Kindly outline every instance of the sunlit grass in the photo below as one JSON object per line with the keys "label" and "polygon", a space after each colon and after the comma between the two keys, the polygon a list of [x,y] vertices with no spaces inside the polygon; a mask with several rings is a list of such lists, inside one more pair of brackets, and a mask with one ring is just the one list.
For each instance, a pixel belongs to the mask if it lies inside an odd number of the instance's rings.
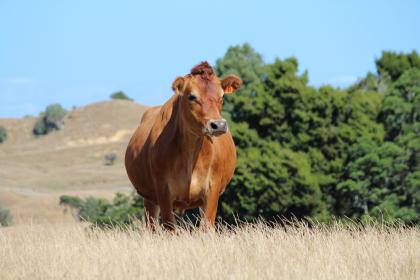
{"label": "sunlit grass", "polygon": [[420,228],[405,228],[401,226],[377,225],[360,226],[350,223],[343,225],[338,223],[326,226],[314,224],[292,223],[284,227],[267,225],[262,223],[241,225],[236,227],[223,226],[215,231],[203,231],[189,227],[179,228],[176,235],[160,230],[155,233],[150,233],[141,222],[136,228],[118,229],[91,229],[85,224],[60,224],[16,226],[7,228],[0,228],[0,279],[420,279]]}

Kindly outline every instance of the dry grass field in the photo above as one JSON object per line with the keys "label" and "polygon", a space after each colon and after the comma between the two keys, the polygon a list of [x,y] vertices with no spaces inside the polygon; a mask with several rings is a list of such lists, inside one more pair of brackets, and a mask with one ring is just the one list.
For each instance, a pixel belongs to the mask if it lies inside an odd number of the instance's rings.
{"label": "dry grass field", "polygon": [[364,229],[337,227],[324,228],[319,226],[311,229],[303,225],[297,225],[286,228],[270,228],[263,225],[243,226],[234,230],[223,229],[219,232],[181,231],[176,235],[164,232],[150,233],[140,224],[140,229],[123,231],[113,230],[90,230],[83,225],[59,224],[49,225],[28,225],[0,228],[0,279],[194,279],[420,279],[420,229],[376,227]]}

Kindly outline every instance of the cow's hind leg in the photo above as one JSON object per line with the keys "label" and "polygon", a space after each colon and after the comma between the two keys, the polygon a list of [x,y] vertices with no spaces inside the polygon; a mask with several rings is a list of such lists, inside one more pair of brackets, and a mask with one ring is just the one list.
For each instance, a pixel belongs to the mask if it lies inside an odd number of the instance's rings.
{"label": "cow's hind leg", "polygon": [[144,200],[144,213],[147,227],[152,230],[155,231],[156,229],[156,225],[158,224],[159,214],[159,206],[152,202],[152,201],[145,199]]}
{"label": "cow's hind leg", "polygon": [[162,224],[164,228],[168,230],[175,231],[176,221],[175,216],[173,212],[173,201],[172,201],[170,196],[168,195],[164,195],[159,199],[160,211],[162,220]]}

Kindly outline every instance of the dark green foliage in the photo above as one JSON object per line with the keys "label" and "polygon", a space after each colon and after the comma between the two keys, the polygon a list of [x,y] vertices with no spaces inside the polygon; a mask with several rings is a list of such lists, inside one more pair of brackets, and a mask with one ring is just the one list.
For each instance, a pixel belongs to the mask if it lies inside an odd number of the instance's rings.
{"label": "dark green foliage", "polygon": [[344,174],[342,182],[338,184],[339,198],[340,198],[337,207],[338,214],[350,217],[362,217],[366,215],[372,216],[378,218],[384,217],[388,220],[400,219],[406,222],[416,222],[420,205],[418,189],[419,186],[412,185],[420,183],[420,181],[415,182],[417,174],[410,174],[409,167],[409,163],[410,155],[401,147],[391,142],[386,142],[378,146],[377,143],[365,139],[361,143],[354,145],[350,151],[350,156]]}
{"label": "dark green foliage", "polygon": [[60,205],[68,206],[72,207],[76,209],[82,208],[82,206],[84,203],[84,201],[80,198],[75,196],[63,195],[61,196],[60,197]]}
{"label": "dark green foliage", "polygon": [[409,54],[383,51],[381,58],[376,60],[376,64],[379,75],[388,74],[392,81],[396,81],[404,72],[412,68],[420,69],[420,58],[417,52],[413,51]]}
{"label": "dark green foliage", "polygon": [[110,98],[113,99],[127,100],[131,101],[134,99],[129,98],[123,91],[119,91],[117,92],[116,92],[112,94],[111,94]]}
{"label": "dark green foliage", "polygon": [[52,104],[46,107],[45,113],[42,113],[36,122],[33,129],[33,134],[38,135],[44,135],[50,133],[51,131],[58,130],[62,128],[64,119],[67,113],[67,111],[59,104]]}
{"label": "dark green foliage", "polygon": [[319,184],[311,170],[310,163],[307,155],[303,153],[297,153],[287,149],[282,149],[278,143],[272,142],[265,143],[261,141],[258,145],[244,149],[238,149],[238,161],[235,175],[223,198],[221,210],[226,220],[232,222],[233,214],[238,214],[241,219],[249,220],[254,218],[261,217],[267,220],[271,220],[280,216],[313,217],[324,220],[325,216],[326,205],[321,199],[321,192]]}
{"label": "dark green foliage", "polygon": [[[399,219],[405,222],[416,222],[419,215],[420,163],[419,119],[420,115],[420,75],[418,55],[415,51],[408,55],[384,52],[383,57],[377,60],[379,76],[370,73],[347,90],[340,90],[327,86],[318,89],[308,86],[308,73],[298,74],[298,63],[295,57],[283,60],[277,59],[271,64],[265,64],[259,55],[248,44],[230,48],[224,58],[218,60],[216,67],[219,77],[232,73],[243,78],[244,84],[240,91],[226,98],[224,109],[228,114],[231,129],[237,147],[238,161],[236,172],[220,203],[220,215],[231,222],[234,214],[242,218],[250,219],[258,217],[273,219],[279,216],[303,218],[308,217],[325,220],[333,216],[350,216],[356,218],[371,216],[390,220]],[[392,144],[383,140],[396,140]]]}
{"label": "dark green foliage", "polygon": [[11,213],[10,215],[10,211],[2,207],[0,203],[0,226],[7,226],[11,225],[13,219]]}
{"label": "dark green foliage", "polygon": [[139,196],[135,195],[128,196],[120,193],[117,193],[112,202],[105,199],[102,199],[91,197],[84,199],[77,197],[64,195],[60,197],[60,205],[66,206],[76,210],[76,218],[83,221],[87,221],[93,224],[101,227],[114,226],[124,226],[132,224],[134,220],[143,217],[143,201]]}
{"label": "dark green foliage", "polygon": [[2,143],[6,141],[7,137],[7,133],[6,129],[2,126],[0,126],[0,143]]}
{"label": "dark green foliage", "polygon": [[379,117],[379,121],[383,123],[387,134],[385,139],[392,140],[403,133],[403,131],[410,131],[413,125],[420,122],[420,68],[418,69],[410,69],[403,73],[400,77],[391,87],[386,93],[383,101],[381,111]]}

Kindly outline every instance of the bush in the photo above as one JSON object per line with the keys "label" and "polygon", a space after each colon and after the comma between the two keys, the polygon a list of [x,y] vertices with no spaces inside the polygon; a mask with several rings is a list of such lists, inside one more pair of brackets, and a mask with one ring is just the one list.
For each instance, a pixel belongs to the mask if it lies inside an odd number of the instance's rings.
{"label": "bush", "polygon": [[44,118],[42,114],[41,116],[35,123],[33,130],[33,134],[38,135],[43,135],[47,134],[47,131]]}
{"label": "bush", "polygon": [[131,101],[134,99],[132,99],[126,95],[123,91],[119,91],[114,93],[110,96],[110,98],[116,100],[114,99],[127,100]]}
{"label": "bush", "polygon": [[2,126],[0,126],[0,143],[4,143],[2,142],[6,141],[7,137],[7,133],[6,129]]}
{"label": "bush", "polygon": [[12,215],[11,215],[9,210],[5,209],[0,205],[0,225],[3,226],[7,226],[11,225],[12,221]]}
{"label": "bush", "polygon": [[67,111],[59,104],[52,104],[46,107],[45,113],[41,113],[40,118],[36,122],[33,129],[33,134],[38,135],[45,135],[49,133],[54,130],[58,130],[62,128],[64,119],[67,113]]}
{"label": "bush", "polygon": [[76,210],[76,220],[89,222],[100,227],[115,226],[122,226],[131,225],[135,219],[143,218],[143,199],[137,195],[133,194],[129,196],[119,193],[117,193],[111,202],[105,199],[90,197],[83,199],[73,196],[64,195],[60,197],[60,205]]}

